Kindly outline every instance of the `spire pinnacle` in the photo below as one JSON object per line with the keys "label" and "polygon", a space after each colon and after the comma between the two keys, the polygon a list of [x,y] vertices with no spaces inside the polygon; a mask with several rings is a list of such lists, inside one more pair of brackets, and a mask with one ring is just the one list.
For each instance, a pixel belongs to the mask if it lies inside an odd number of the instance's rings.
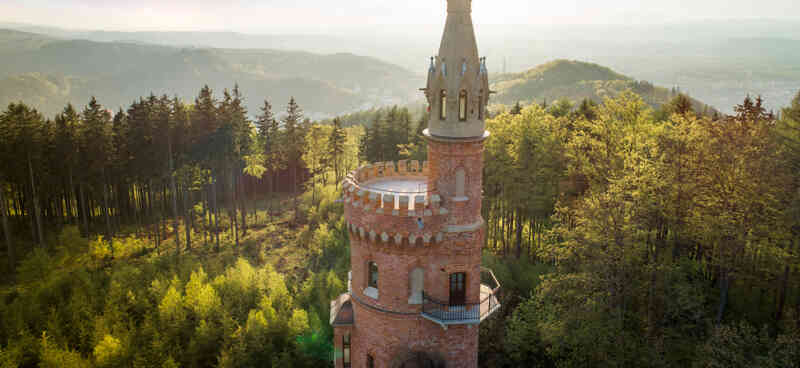
{"label": "spire pinnacle", "polygon": [[426,96],[430,105],[429,134],[442,138],[457,139],[483,137],[485,128],[485,109],[488,104],[489,92],[488,78],[484,59],[479,57],[477,44],[471,16],[471,0],[448,0],[448,8],[447,17],[438,55],[435,61],[435,68],[429,68]]}

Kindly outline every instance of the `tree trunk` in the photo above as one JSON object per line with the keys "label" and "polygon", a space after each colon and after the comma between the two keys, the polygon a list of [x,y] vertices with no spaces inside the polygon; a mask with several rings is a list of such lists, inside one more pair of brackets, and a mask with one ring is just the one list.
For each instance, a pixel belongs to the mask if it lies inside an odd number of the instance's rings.
{"label": "tree trunk", "polygon": [[150,221],[150,227],[155,229],[153,230],[156,249],[158,254],[160,254],[160,227],[157,219],[154,212],[155,210],[153,203],[154,199],[153,181],[151,177],[148,184],[148,205]]}
{"label": "tree trunk", "polygon": [[788,285],[788,280],[791,268],[787,265],[784,269],[784,272],[781,283],[781,286],[777,308],[774,319],[774,325],[776,329],[779,322],[782,320],[786,297]]}
{"label": "tree trunk", "polygon": [[28,159],[29,175],[32,192],[33,200],[34,211],[36,219],[36,227],[38,236],[37,243],[41,246],[44,240],[43,237],[41,218],[41,211],[39,205],[39,201],[36,189],[31,159],[30,154],[28,154]]}
{"label": "tree trunk", "polygon": [[231,194],[230,193],[231,220],[233,228],[233,231],[235,242],[236,255],[239,251],[239,238],[238,229],[237,214],[237,210],[236,203],[237,205],[236,191],[237,183],[234,183],[234,177],[233,173],[234,169],[231,169],[229,173],[229,182],[230,186],[229,190]]}
{"label": "tree trunk", "polygon": [[722,269],[720,276],[720,299],[717,314],[715,320],[716,325],[719,325],[722,321],[727,305],[729,290],[731,281],[730,278],[729,271]]}
{"label": "tree trunk", "polygon": [[211,184],[206,184],[203,193],[203,197],[204,202],[203,209],[203,216],[201,220],[205,221],[204,232],[204,246],[207,247],[209,242],[211,226],[210,204],[211,192]]}
{"label": "tree trunk", "polygon": [[5,189],[4,187],[0,187],[0,215],[2,218],[2,223],[4,235],[5,240],[7,248],[8,267],[8,273],[11,274],[13,273],[15,264],[15,255],[8,223],[8,216],[11,216],[8,212],[7,202],[4,195]]}
{"label": "tree trunk", "polygon": [[247,210],[245,204],[247,196],[246,195],[246,190],[244,177],[239,173],[237,182],[238,182],[237,188],[239,188],[237,198],[239,198],[239,204],[241,216],[241,221],[242,237],[247,236]]}
{"label": "tree trunk", "polygon": [[111,251],[111,258],[114,259],[114,254],[113,235],[111,231],[111,225],[109,213],[108,200],[108,187],[105,172],[105,168],[102,169],[103,181],[103,191],[104,213],[106,229],[106,238],[109,244]]}
{"label": "tree trunk", "polygon": [[64,183],[63,193],[59,199],[59,209],[60,207],[59,216],[62,219],[61,224],[63,226],[69,225],[71,218],[71,209],[69,195],[69,187],[68,183]]}
{"label": "tree trunk", "polygon": [[522,246],[523,224],[523,218],[518,209],[516,216],[517,221],[516,222],[516,251],[515,253],[516,259],[520,259],[522,252]]}
{"label": "tree trunk", "polygon": [[210,203],[210,199],[211,183],[205,186],[204,196],[203,217],[201,220],[206,219],[206,224],[204,234],[204,246],[207,247],[209,239],[211,226]]}
{"label": "tree trunk", "polygon": [[132,190],[134,206],[133,212],[137,223],[137,227],[136,232],[137,237],[141,237],[141,234],[140,234],[143,224],[141,213],[142,203],[142,198],[140,189],[138,185],[134,184]]}
{"label": "tree trunk", "polygon": [[80,197],[79,210],[82,220],[83,234],[84,238],[89,236],[88,221],[88,215],[86,207],[85,196],[84,191],[84,187],[83,183],[79,183],[79,193]]}
{"label": "tree trunk", "polygon": [[161,227],[161,237],[162,241],[166,241],[168,236],[167,225],[167,219],[168,215],[167,210],[167,184],[162,178],[161,183],[161,192],[162,197],[160,203],[161,201],[161,209],[159,218],[159,222]]}
{"label": "tree trunk", "polygon": [[123,210],[120,199],[120,193],[122,193],[122,185],[118,183],[111,188],[116,188],[113,192],[113,197],[115,205],[116,211],[115,209],[113,220],[114,218],[115,231],[117,232],[121,231],[121,224],[124,215],[127,224],[128,219],[127,215],[127,211],[123,212]]}
{"label": "tree trunk", "polygon": [[297,215],[298,209],[298,196],[297,194],[298,190],[297,169],[296,165],[292,165],[292,186],[293,208],[293,216],[292,223],[295,224],[297,220],[298,214]]}
{"label": "tree trunk", "polygon": [[277,172],[273,171],[271,174],[269,192],[267,197],[268,199],[267,213],[268,215],[268,221],[272,222],[272,205],[274,194],[277,190]]}
{"label": "tree trunk", "polygon": [[190,199],[190,192],[188,186],[184,191],[183,200],[183,204],[185,217],[184,221],[186,242],[186,249],[189,250],[191,249],[191,235],[193,228],[193,212],[192,203]]}
{"label": "tree trunk", "polygon": [[796,299],[795,312],[795,317],[797,326],[796,327],[799,331],[800,329],[800,292],[799,292]]}
{"label": "tree trunk", "polygon": [[212,180],[212,197],[213,205],[212,205],[214,213],[214,225],[215,249],[216,253],[220,251],[219,230],[219,220],[218,222],[219,215],[219,211],[217,203],[217,193],[216,195],[217,187],[217,181],[215,176]]}
{"label": "tree trunk", "polygon": [[[168,139],[169,167],[170,187],[172,200],[173,214],[173,223],[175,239],[176,255],[180,256],[180,248],[179,225],[179,213],[177,207],[177,191],[174,174],[174,167],[171,143]],[[189,227],[185,225],[187,228]]]}

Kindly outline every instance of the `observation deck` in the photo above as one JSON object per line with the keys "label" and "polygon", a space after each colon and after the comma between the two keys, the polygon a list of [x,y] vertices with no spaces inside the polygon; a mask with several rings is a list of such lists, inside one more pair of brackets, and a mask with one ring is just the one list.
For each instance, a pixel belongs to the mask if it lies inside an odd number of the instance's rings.
{"label": "observation deck", "polygon": [[[439,325],[446,330],[448,326],[459,325],[478,325],[501,308],[499,301],[500,285],[491,269],[481,266],[480,303],[462,304],[454,304],[440,301],[423,291],[422,296],[423,300],[419,314],[422,317]],[[347,291],[331,302],[330,323],[334,326],[352,326],[354,322],[353,306],[352,271],[348,273]],[[386,312],[392,312],[374,306],[372,308]]]}
{"label": "observation deck", "polygon": [[343,183],[344,199],[349,230],[357,237],[374,242],[398,245],[428,245],[443,241],[446,216],[450,213],[442,204],[442,199],[435,189],[428,187],[428,171],[427,162],[401,160],[397,162],[384,162],[364,166],[349,174]]}
{"label": "observation deck", "polygon": [[437,300],[423,291],[423,300],[421,316],[446,328],[451,325],[475,324],[479,324],[498,310],[501,306],[498,299],[498,293],[501,286],[490,269],[481,266],[480,303],[454,304]]}

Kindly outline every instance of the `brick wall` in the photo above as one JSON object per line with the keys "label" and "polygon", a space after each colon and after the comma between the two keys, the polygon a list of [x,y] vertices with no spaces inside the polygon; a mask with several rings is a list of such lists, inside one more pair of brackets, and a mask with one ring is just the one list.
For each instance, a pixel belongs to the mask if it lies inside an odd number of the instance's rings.
{"label": "brick wall", "polygon": [[366,357],[368,353],[374,357],[377,368],[394,368],[400,366],[408,352],[421,351],[445,360],[447,368],[477,367],[478,335],[478,326],[450,326],[447,330],[427,320],[414,316],[394,316],[372,310],[354,302],[357,323],[352,330],[352,367],[366,367]]}
{"label": "brick wall", "polygon": [[[421,351],[444,361],[447,367],[477,367],[478,326],[460,325],[445,328],[420,316],[421,305],[408,303],[411,291],[409,277],[414,268],[424,269],[424,289],[426,293],[443,302],[449,301],[449,278],[451,273],[462,272],[467,274],[466,303],[480,302],[480,275],[481,253],[484,236],[481,214],[482,166],[483,142],[444,142],[428,139],[428,188],[440,194],[443,207],[450,211],[445,215],[425,217],[425,232],[444,233],[442,241],[423,243],[421,239],[409,244],[407,235],[420,232],[413,217],[377,213],[349,203],[345,204],[345,216],[350,226],[353,307],[355,323],[350,327],[335,328],[335,345],[341,353],[341,335],[347,331],[351,333],[351,367],[365,367],[367,354],[373,355],[377,367],[398,367],[409,357]],[[377,300],[364,294],[368,281],[368,264],[375,261],[379,270]],[[460,168],[465,172],[464,198],[454,198],[456,189],[455,174]],[[379,234],[383,231],[392,234],[405,234],[405,240],[400,244],[382,241]],[[360,228],[379,230],[378,237],[373,240],[352,230]],[[337,359],[336,366],[341,368],[341,359]]]}

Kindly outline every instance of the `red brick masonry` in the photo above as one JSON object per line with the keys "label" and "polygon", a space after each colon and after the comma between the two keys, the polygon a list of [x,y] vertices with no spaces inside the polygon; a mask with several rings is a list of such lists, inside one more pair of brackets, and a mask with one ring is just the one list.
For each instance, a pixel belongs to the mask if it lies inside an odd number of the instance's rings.
{"label": "red brick masonry", "polygon": [[[376,166],[362,168],[368,172],[352,174],[345,212],[351,237],[351,262],[352,272],[351,293],[334,306],[332,321],[335,327],[336,367],[343,367],[341,354],[343,334],[351,334],[351,367],[366,367],[367,355],[373,356],[376,367],[411,367],[410,362],[421,353],[448,368],[477,366],[478,324],[462,324],[443,326],[421,316],[422,305],[411,303],[411,272],[418,267],[424,270],[424,291],[428,295],[445,303],[449,298],[449,278],[451,273],[466,272],[466,304],[478,304],[481,299],[481,251],[484,233],[481,205],[483,139],[450,141],[428,137],[428,165],[415,164],[421,176],[424,165],[428,186],[424,207],[429,213],[424,218],[424,228],[420,229],[416,221],[425,211],[418,206],[414,214],[375,210],[382,205],[358,186],[367,187],[370,179],[376,176],[405,174],[405,162],[403,170],[382,163],[380,173]],[[367,295],[369,262],[375,262],[379,269],[377,298]],[[457,173],[460,169],[464,174],[464,194],[457,197]],[[430,199],[435,195],[442,201],[435,206],[447,209],[438,213]],[[342,324],[333,321],[353,321]],[[365,183],[359,183],[359,178],[364,178]],[[423,234],[432,238],[425,240]]]}

